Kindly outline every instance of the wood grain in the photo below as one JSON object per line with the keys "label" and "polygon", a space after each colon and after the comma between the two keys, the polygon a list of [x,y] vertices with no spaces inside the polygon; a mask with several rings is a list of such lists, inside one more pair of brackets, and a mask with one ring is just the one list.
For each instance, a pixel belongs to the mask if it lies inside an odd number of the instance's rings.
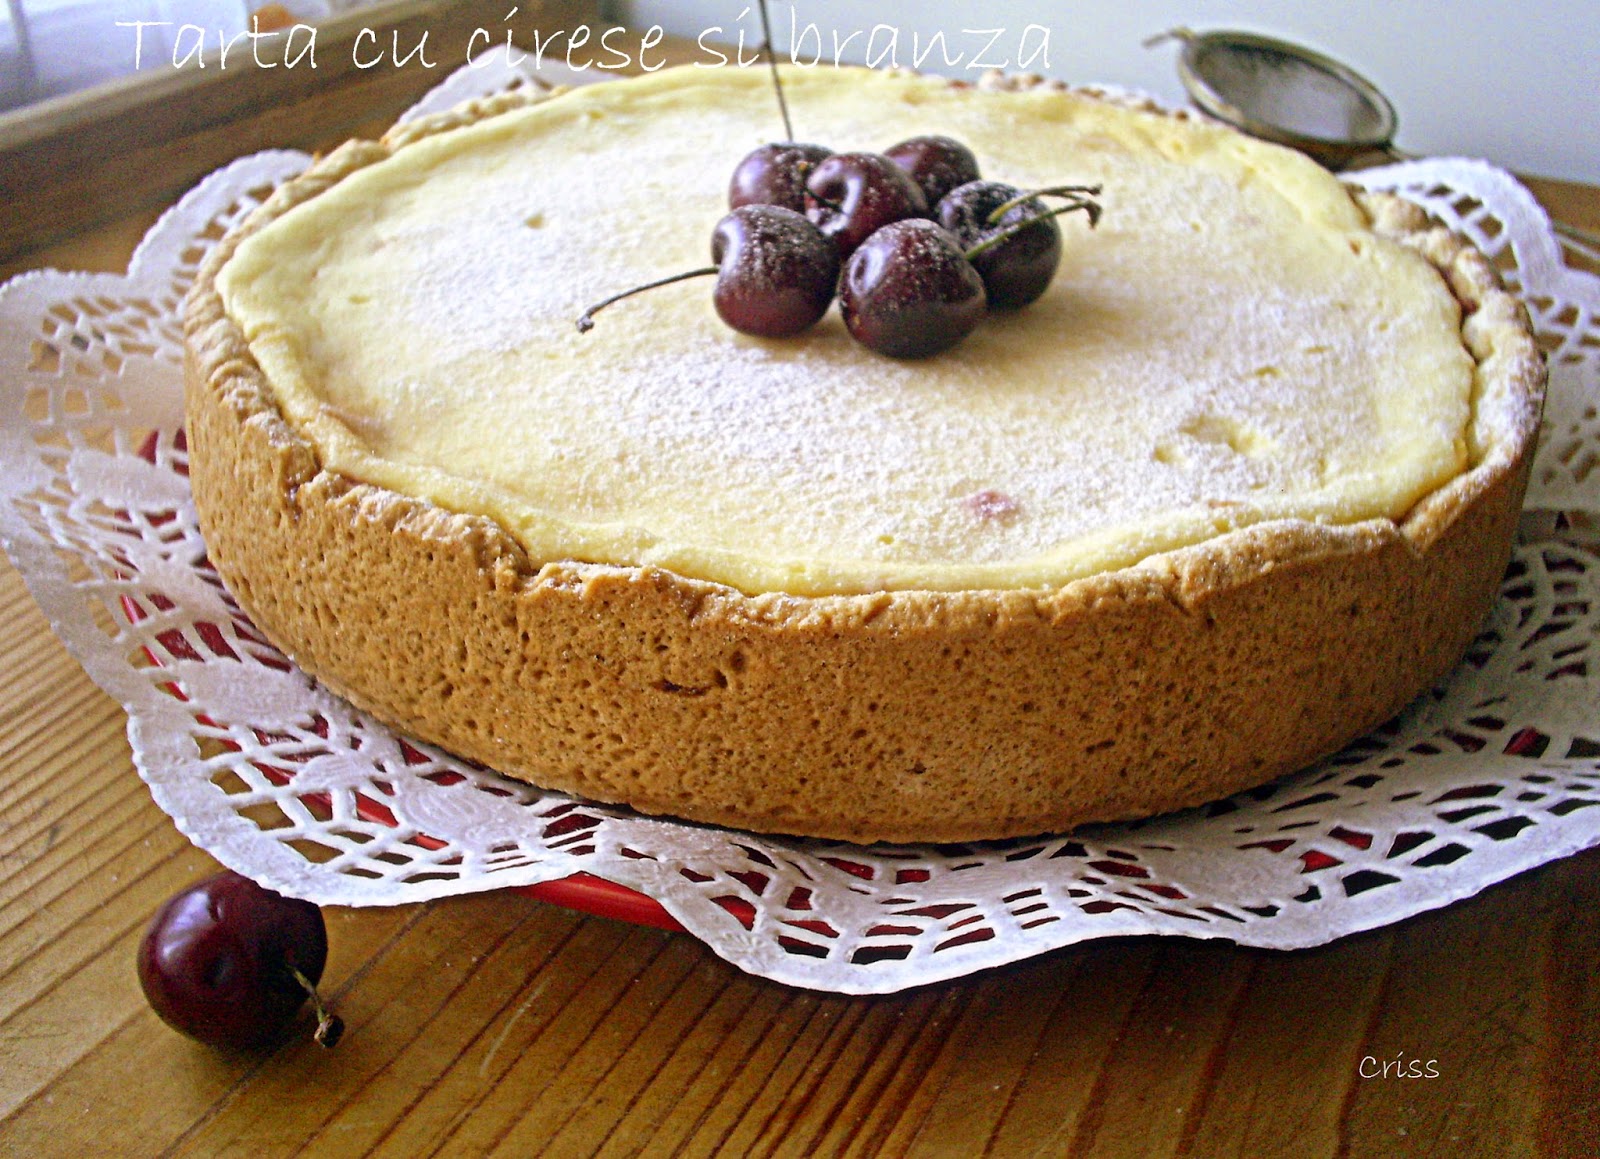
{"label": "wood grain", "polygon": [[[332,953],[324,988],[350,1027],[338,1050],[324,1053],[301,1037],[262,1057],[207,1050],[167,1030],[143,1003],[133,971],[133,949],[146,918],[163,898],[215,868],[154,806],[132,767],[121,712],[66,655],[9,564],[0,570],[0,1155],[283,1155],[1088,1156],[1592,1156],[1600,1153],[1600,850],[1541,868],[1442,911],[1306,952],[1279,953],[1177,939],[1109,939],[905,995],[853,998],[797,990],[743,975],[689,937],[583,916],[507,893],[390,909],[328,911]],[[120,270],[155,206],[0,264],[0,273],[37,265]],[[1547,203],[1579,224],[1600,225],[1600,189],[1538,182]],[[1361,1077],[1399,1054],[1436,1065],[1438,1078]],[[262,134],[279,131],[285,114],[268,110],[253,122]],[[374,107],[364,95],[344,107],[353,118]]]}

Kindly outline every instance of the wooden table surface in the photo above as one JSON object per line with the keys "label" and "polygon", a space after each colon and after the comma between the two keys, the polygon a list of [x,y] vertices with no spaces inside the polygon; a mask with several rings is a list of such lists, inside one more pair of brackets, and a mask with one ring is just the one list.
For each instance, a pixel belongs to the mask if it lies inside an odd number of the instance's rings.
{"label": "wooden table surface", "polygon": [[[349,1026],[343,1043],[329,1053],[301,1040],[264,1057],[216,1052],[175,1035],[147,1009],[134,974],[134,949],[147,918],[166,897],[216,869],[155,807],[131,766],[122,713],[64,652],[8,563],[0,582],[0,1154],[641,1155],[1600,1155],[1600,849],[1531,872],[1448,909],[1312,950],[1284,954],[1181,939],[1110,939],[898,996],[855,998],[805,992],[745,976],[686,935],[630,926],[503,893],[393,909],[327,911],[332,950],[324,989]],[[169,193],[134,202],[108,178],[98,196],[108,222],[90,226],[97,195],[89,187],[80,220],[52,242],[0,260],[0,277],[35,266],[118,271]],[[1556,216],[1600,228],[1600,188],[1532,182]],[[1402,1055],[1434,1064],[1438,1078],[1361,1077]],[[266,111],[231,138],[240,153],[288,122]],[[362,116],[387,116],[397,94],[347,98]]]}

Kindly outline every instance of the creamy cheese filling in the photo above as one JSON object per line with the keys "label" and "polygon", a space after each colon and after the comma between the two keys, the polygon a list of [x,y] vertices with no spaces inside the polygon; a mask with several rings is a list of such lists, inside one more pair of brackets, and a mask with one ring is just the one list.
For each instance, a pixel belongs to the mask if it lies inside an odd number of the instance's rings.
{"label": "creamy cheese filling", "polygon": [[1021,187],[1100,182],[1105,215],[1093,232],[1076,215],[1063,220],[1067,254],[1050,291],[1025,311],[991,317],[956,349],[928,361],[896,363],[853,344],[834,312],[812,332],[783,342],[744,337],[722,326],[710,303],[710,279],[681,283],[614,306],[584,335],[573,324],[587,305],[628,286],[705,264],[733,165],[750,149],[782,133],[766,73],[728,68],[677,70],[588,88],[406,147],[284,215],[244,242],[217,282],[286,415],[317,447],[327,469],[461,511],[492,516],[522,541],[531,558],[658,566],[753,593],[1051,587],[1263,520],[1395,518],[1466,467],[1475,367],[1461,342],[1459,308],[1435,270],[1411,252],[1373,236],[1340,184],[1305,159],[1232,133],[1056,92],[987,93],[923,79],[820,68],[788,72],[786,90],[799,135],[839,150],[880,149],[919,132],[953,135],[974,149],[986,176]]}

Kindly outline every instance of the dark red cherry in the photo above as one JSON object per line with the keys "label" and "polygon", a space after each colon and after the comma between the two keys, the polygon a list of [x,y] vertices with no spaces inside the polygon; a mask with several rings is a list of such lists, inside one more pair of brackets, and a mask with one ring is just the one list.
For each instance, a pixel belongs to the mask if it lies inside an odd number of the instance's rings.
{"label": "dark red cherry", "polygon": [[797,212],[805,211],[805,182],[810,171],[832,152],[825,147],[813,144],[783,142],[762,145],[744,157],[734,171],[729,188],[729,207],[734,209],[751,204],[777,205]]}
{"label": "dark red cherry", "polygon": [[[969,260],[983,277],[992,309],[1015,309],[1028,305],[1044,293],[1058,268],[1062,251],[1061,232],[1054,218],[1068,212],[1084,211],[1092,227],[1099,219],[1098,186],[1058,186],[1026,192],[998,182],[978,181],[958,187],[946,195],[936,207],[935,218],[961,240]],[[1061,198],[1063,205],[1048,208],[1040,197]]]}
{"label": "dark red cherry", "polygon": [[689,279],[716,275],[713,303],[722,320],[735,330],[761,337],[789,337],[813,325],[825,313],[835,291],[839,267],[838,249],[804,216],[776,205],[745,205],[724,216],[713,230],[712,257],[716,265],[678,273],[619,292],[589,307],[575,323],[580,334],[593,329],[595,314],[626,298]]}
{"label": "dark red cherry", "polygon": [[805,182],[808,196],[807,215],[838,247],[841,258],[846,258],[875,231],[892,222],[911,217],[926,217],[929,208],[921,190],[905,171],[884,155],[868,153],[844,153],[829,155],[814,168]]}
{"label": "dark red cherry", "polygon": [[923,191],[928,206],[934,206],[955,187],[980,179],[977,159],[966,146],[950,137],[938,135],[912,137],[885,150],[885,155],[908,173]]}
{"label": "dark red cherry", "polygon": [[327,940],[322,914],[313,903],[283,897],[230,870],[211,878],[171,898],[153,918],[138,949],[138,974],[148,1001],[162,1019],[179,1031],[213,1046],[259,1049],[273,1044],[310,996],[319,1011],[318,1041],[331,1047],[343,1026],[327,1013],[313,992],[326,962]]}
{"label": "dark red cherry", "polygon": [[904,219],[877,230],[848,258],[840,284],[840,311],[851,334],[870,349],[892,357],[912,359],[934,355],[960,342],[982,320],[987,306],[983,281],[965,257],[960,241],[946,230],[927,219]]}
{"label": "dark red cherry", "polygon": [[713,298],[716,311],[726,324],[739,332],[764,337],[787,337],[809,328],[826,313],[837,284],[840,260],[836,246],[808,219],[795,211],[772,205],[747,205],[731,211],[713,228],[712,259],[719,268]]}
{"label": "dark red cherry", "polygon": [[[968,251],[995,238],[994,243],[969,258],[985,283],[991,307],[998,309],[1017,309],[1034,301],[1046,291],[1059,265],[1062,251],[1060,228],[1043,202],[1033,197],[1019,202],[991,220],[994,212],[1024,196],[1023,191],[995,181],[974,181],[954,189],[939,202],[936,213],[938,222],[959,238]],[[1009,237],[1000,236],[1015,228]]]}

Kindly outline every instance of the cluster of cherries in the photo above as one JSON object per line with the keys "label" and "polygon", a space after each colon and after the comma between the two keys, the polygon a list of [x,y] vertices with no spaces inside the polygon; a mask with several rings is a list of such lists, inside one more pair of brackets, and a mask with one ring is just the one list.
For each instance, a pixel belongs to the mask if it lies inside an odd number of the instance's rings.
{"label": "cluster of cherries", "polygon": [[[823,317],[837,292],[844,324],[853,337],[875,352],[906,359],[928,357],[961,342],[991,309],[1013,310],[1030,304],[1046,290],[1061,260],[1061,235],[1055,216],[1082,210],[1093,227],[1100,215],[1099,186],[1067,185],[1028,191],[982,178],[969,148],[946,136],[921,136],[899,143],[883,153],[835,153],[819,145],[786,142],[760,146],[739,162],[729,186],[730,211],[712,231],[712,265],[636,287],[593,306],[577,321],[580,332],[591,329],[595,312],[626,296],[691,277],[716,275],[713,303],[724,323],[741,332],[762,337],[787,337],[803,332]],[[1064,199],[1062,206],[1046,207],[1046,197]]]}

